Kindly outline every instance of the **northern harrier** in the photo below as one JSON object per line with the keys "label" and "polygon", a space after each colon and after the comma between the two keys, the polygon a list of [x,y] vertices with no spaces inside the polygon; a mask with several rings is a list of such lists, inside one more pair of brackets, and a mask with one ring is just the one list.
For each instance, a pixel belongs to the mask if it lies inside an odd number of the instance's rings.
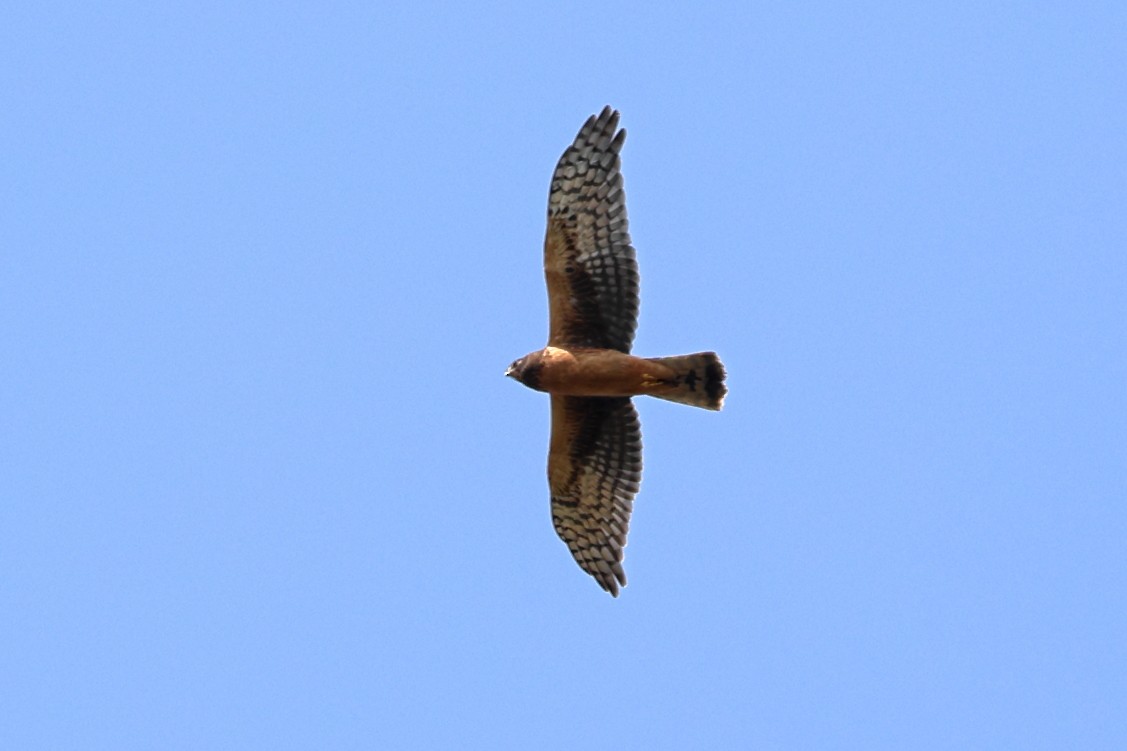
{"label": "northern harrier", "polygon": [[642,450],[639,420],[630,396],[645,395],[719,411],[726,393],[724,368],[714,352],[659,358],[643,358],[629,355],[636,327],[639,301],[637,263],[629,235],[619,155],[627,132],[617,129],[620,114],[608,107],[588,119],[557,164],[550,188],[544,258],[550,313],[549,345],[514,362],[505,373],[531,388],[551,394],[551,436],[547,469],[554,527],[580,566],[614,597],[627,582],[622,563],[632,505],[641,480]]}

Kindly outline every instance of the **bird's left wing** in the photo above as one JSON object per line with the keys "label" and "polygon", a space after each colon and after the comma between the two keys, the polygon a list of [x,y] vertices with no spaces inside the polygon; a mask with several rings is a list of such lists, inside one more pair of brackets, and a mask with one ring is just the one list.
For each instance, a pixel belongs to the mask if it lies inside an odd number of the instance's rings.
{"label": "bird's left wing", "polygon": [[590,117],[561,157],[551,180],[544,259],[550,318],[549,345],[607,348],[629,353],[634,338],[638,311],[638,270],[629,233],[619,154],[626,132],[618,129],[619,113],[606,106],[599,115]]}

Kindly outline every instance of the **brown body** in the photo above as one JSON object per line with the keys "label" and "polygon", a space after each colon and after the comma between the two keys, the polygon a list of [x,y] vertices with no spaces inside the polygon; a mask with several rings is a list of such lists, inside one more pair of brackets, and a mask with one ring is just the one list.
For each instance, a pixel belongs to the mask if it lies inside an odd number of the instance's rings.
{"label": "brown body", "polygon": [[719,411],[726,393],[724,368],[713,351],[658,359],[630,355],[638,314],[638,270],[628,230],[619,154],[626,132],[618,128],[619,115],[609,107],[589,118],[560,159],[552,178],[544,252],[544,266],[549,302],[549,345],[512,363],[506,374],[531,388],[551,394],[551,433],[548,468],[553,526],[580,566],[614,597],[627,582],[622,562],[633,503],[641,479],[642,453],[640,421],[630,397],[645,395]]}
{"label": "brown body", "polygon": [[625,397],[646,395],[715,410],[720,409],[725,390],[723,386],[724,370],[713,352],[662,358],[644,358],[610,349],[548,346],[517,361],[506,374],[515,377],[530,388],[556,395],[598,397]]}
{"label": "brown body", "polygon": [[676,384],[676,374],[673,369],[658,362],[608,349],[569,349],[546,347],[541,354],[540,389],[549,393],[577,396],[627,396],[649,394],[656,389]]}

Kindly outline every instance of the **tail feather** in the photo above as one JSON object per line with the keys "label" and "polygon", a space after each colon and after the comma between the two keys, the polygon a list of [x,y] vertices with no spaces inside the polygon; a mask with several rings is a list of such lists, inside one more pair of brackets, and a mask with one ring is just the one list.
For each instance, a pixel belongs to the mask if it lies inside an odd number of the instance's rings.
{"label": "tail feather", "polygon": [[725,368],[714,351],[693,354],[649,359],[671,369],[675,374],[672,379],[663,379],[662,387],[650,392],[652,396],[680,403],[712,410],[720,410],[727,392]]}

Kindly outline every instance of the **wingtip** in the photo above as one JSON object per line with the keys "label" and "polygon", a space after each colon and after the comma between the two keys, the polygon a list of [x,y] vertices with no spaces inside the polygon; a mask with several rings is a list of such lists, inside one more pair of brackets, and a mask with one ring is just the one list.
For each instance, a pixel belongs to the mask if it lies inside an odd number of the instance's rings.
{"label": "wingtip", "polygon": [[621,114],[619,111],[608,104],[596,115],[592,116],[599,131],[607,135],[613,134],[618,127]]}
{"label": "wingtip", "polygon": [[620,563],[610,566],[602,566],[594,568],[583,567],[591,576],[600,587],[614,598],[619,596],[621,588],[626,586],[626,577],[625,572]]}
{"label": "wingtip", "polygon": [[611,567],[611,572],[596,577],[596,580],[604,590],[608,592],[612,597],[617,598],[620,592],[620,588],[625,587],[627,583],[625,572],[620,562]]}

